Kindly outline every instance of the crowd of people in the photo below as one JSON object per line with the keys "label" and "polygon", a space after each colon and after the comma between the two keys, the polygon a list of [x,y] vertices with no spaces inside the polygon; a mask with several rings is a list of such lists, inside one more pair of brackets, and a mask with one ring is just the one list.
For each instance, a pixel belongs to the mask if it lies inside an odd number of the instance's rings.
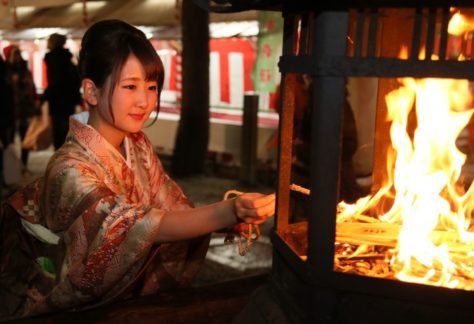
{"label": "crowd of people", "polygon": [[[71,52],[65,48],[66,36],[58,34],[52,34],[48,39],[48,52],[44,58],[47,76],[47,87],[42,94],[37,89],[27,62],[23,57],[20,47],[15,44],[7,45],[0,56],[0,105],[1,109],[0,130],[1,151],[0,162],[2,179],[0,184],[5,185],[3,175],[8,167],[3,165],[3,151],[15,142],[15,138],[18,134],[21,142],[23,142],[32,118],[36,115],[41,114],[41,106],[47,103],[51,119],[52,141],[56,150],[64,143],[69,128],[69,118],[81,104],[80,81],[77,68],[73,62]],[[28,161],[29,149],[21,147],[21,161],[23,173],[28,172]]]}

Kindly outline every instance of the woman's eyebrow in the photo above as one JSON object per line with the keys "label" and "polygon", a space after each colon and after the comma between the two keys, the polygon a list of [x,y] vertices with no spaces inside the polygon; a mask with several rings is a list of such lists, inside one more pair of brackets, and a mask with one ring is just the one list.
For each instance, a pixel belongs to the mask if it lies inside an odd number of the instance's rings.
{"label": "woman's eyebrow", "polygon": [[[128,81],[139,81],[144,80],[140,77],[129,76],[131,77],[127,77],[121,78],[119,82]],[[158,83],[157,82],[156,80],[151,80],[145,79],[145,82],[154,82]]]}
{"label": "woman's eyebrow", "polygon": [[120,81],[134,81],[141,80],[141,78],[139,77],[132,76],[128,77],[125,77],[120,79]]}

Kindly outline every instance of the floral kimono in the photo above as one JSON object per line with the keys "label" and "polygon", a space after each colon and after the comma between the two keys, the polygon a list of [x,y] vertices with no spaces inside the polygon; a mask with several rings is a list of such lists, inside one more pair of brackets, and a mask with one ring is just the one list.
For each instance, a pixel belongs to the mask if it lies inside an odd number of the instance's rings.
{"label": "floral kimono", "polygon": [[54,310],[93,307],[119,298],[156,292],[157,290],[179,287],[188,284],[197,273],[205,256],[209,241],[209,236],[173,243],[155,244],[161,221],[168,211],[188,209],[192,206],[179,187],[166,174],[149,141],[143,133],[131,134],[124,140],[125,158],[94,129],[82,122],[76,116],[71,118],[69,134],[65,144],[51,158],[44,176],[13,195],[4,206],[0,223],[0,305],[0,318],[7,315],[23,316],[36,309]]}

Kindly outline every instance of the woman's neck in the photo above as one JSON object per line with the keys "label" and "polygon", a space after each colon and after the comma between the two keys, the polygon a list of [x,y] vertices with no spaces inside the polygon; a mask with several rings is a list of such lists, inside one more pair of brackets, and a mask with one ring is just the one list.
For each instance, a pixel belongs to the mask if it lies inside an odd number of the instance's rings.
{"label": "woman's neck", "polygon": [[117,151],[124,155],[125,151],[123,147],[123,141],[127,134],[125,132],[118,129],[115,126],[101,118],[95,110],[93,113],[92,108],[89,117],[88,124],[98,131],[111,145],[117,149]]}

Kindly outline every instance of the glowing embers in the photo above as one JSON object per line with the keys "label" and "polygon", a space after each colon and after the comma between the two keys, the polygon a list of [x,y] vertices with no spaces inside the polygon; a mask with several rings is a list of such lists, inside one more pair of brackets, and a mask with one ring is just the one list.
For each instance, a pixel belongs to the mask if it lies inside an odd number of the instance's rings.
{"label": "glowing embers", "polygon": [[[454,288],[474,289],[474,236],[471,218],[474,206],[473,186],[466,186],[460,179],[461,171],[467,157],[456,147],[456,140],[471,118],[474,110],[466,108],[472,104],[468,81],[464,80],[404,78],[400,80],[402,86],[386,95],[388,118],[391,122],[390,133],[391,144],[386,165],[386,176],[380,189],[372,195],[359,199],[353,206],[342,202],[338,205],[338,218],[337,241],[352,245],[344,250],[336,249],[335,266],[338,271],[351,271],[376,276],[392,273],[400,280]],[[410,133],[409,119],[413,109],[416,116],[416,129]],[[383,267],[375,271],[381,260],[389,260],[390,273]],[[352,262],[353,258],[363,259],[364,255],[371,257],[363,262]],[[343,224],[347,222],[358,223],[350,225],[352,230]]]}

